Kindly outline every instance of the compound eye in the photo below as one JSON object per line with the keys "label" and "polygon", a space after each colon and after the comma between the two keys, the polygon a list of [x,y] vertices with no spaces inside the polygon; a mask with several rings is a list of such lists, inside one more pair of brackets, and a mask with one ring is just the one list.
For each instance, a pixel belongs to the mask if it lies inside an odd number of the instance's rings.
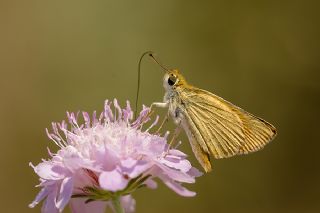
{"label": "compound eye", "polygon": [[169,75],[171,76],[168,78],[168,83],[171,87],[172,86],[176,83],[177,79],[177,77],[173,75]]}

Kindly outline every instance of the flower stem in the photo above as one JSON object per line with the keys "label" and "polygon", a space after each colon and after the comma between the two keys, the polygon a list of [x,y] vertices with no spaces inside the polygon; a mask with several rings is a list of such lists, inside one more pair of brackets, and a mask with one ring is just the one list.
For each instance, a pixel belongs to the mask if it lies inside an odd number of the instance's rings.
{"label": "flower stem", "polygon": [[115,213],[125,213],[122,206],[121,207],[120,198],[122,196],[117,196],[113,198],[112,201],[113,206],[115,210]]}

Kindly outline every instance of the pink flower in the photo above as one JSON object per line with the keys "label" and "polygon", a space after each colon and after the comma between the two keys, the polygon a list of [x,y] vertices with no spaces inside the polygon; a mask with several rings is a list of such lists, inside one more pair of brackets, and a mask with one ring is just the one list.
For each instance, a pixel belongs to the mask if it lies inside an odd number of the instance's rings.
{"label": "pink flower", "polygon": [[141,187],[156,188],[157,184],[154,179],[159,178],[171,189],[181,196],[195,196],[194,192],[188,190],[180,184],[185,183],[195,183],[195,177],[202,175],[198,170],[192,167],[185,154],[176,149],[169,149],[167,142],[168,133],[163,137],[149,133],[150,129],[156,125],[158,118],[143,132],[143,125],[149,121],[149,108],[144,107],[137,119],[132,121],[133,114],[128,101],[125,109],[121,109],[116,100],[113,101],[114,111],[112,111],[110,102],[106,101],[104,109],[98,119],[94,111],[91,117],[86,111],[82,113],[83,121],[82,125],[78,120],[79,113],[67,113],[68,122],[52,123],[53,133],[47,132],[49,138],[59,146],[58,152],[54,154],[49,151],[50,159],[42,162],[35,166],[31,165],[36,173],[40,178],[40,191],[33,202],[28,206],[32,208],[43,200],[42,212],[47,213],[61,212],[69,202],[72,212],[103,212],[107,205],[112,206],[111,201],[117,196],[121,196],[120,203],[126,212],[134,212],[135,202],[131,195],[132,192]]}

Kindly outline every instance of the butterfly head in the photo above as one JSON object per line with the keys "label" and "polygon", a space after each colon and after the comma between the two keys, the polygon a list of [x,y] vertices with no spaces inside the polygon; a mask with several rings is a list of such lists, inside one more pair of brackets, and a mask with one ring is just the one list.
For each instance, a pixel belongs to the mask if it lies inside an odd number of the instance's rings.
{"label": "butterfly head", "polygon": [[163,83],[164,88],[167,90],[172,90],[182,86],[186,85],[186,82],[184,78],[179,72],[178,70],[168,70],[164,76]]}

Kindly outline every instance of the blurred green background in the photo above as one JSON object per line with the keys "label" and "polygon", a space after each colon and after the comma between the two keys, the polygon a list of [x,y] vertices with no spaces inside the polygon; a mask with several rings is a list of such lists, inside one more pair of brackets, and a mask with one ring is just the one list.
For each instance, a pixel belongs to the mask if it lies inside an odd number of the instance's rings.
{"label": "blurred green background", "polygon": [[[119,1],[97,0],[85,1],[1,0],[0,5],[0,115],[1,155],[0,196],[1,212],[40,212],[40,207],[31,210],[27,207],[39,190],[34,188],[39,179],[28,165],[30,161],[36,164],[43,158],[47,158],[46,146],[58,150],[47,138],[44,129],[50,126],[50,121],[59,121],[65,118],[65,111],[88,110],[102,110],[104,100],[116,97],[123,105],[127,99],[134,103],[137,81],[137,65],[140,55],[146,50],[154,50],[163,63],[172,68],[179,68],[190,83],[219,95],[252,113],[266,119],[277,127],[279,133],[276,139],[262,151],[249,155],[213,161],[213,172],[202,177],[188,187],[199,193],[193,198],[180,197],[162,185],[155,191],[143,189],[135,193],[138,213],[187,212],[247,212],[320,212],[319,135],[319,105],[320,96],[319,73],[319,4],[315,1],[286,1],[266,0],[228,1],[216,0],[212,1],[152,0]],[[144,60],[142,67],[141,103],[148,105],[155,101],[161,101],[164,93],[162,86],[162,71],[150,60]],[[186,137],[181,135],[181,149],[188,153],[195,166],[201,168],[193,156]],[[173,131],[173,125],[169,124],[166,128]],[[161,115],[166,111],[158,110]]]}

